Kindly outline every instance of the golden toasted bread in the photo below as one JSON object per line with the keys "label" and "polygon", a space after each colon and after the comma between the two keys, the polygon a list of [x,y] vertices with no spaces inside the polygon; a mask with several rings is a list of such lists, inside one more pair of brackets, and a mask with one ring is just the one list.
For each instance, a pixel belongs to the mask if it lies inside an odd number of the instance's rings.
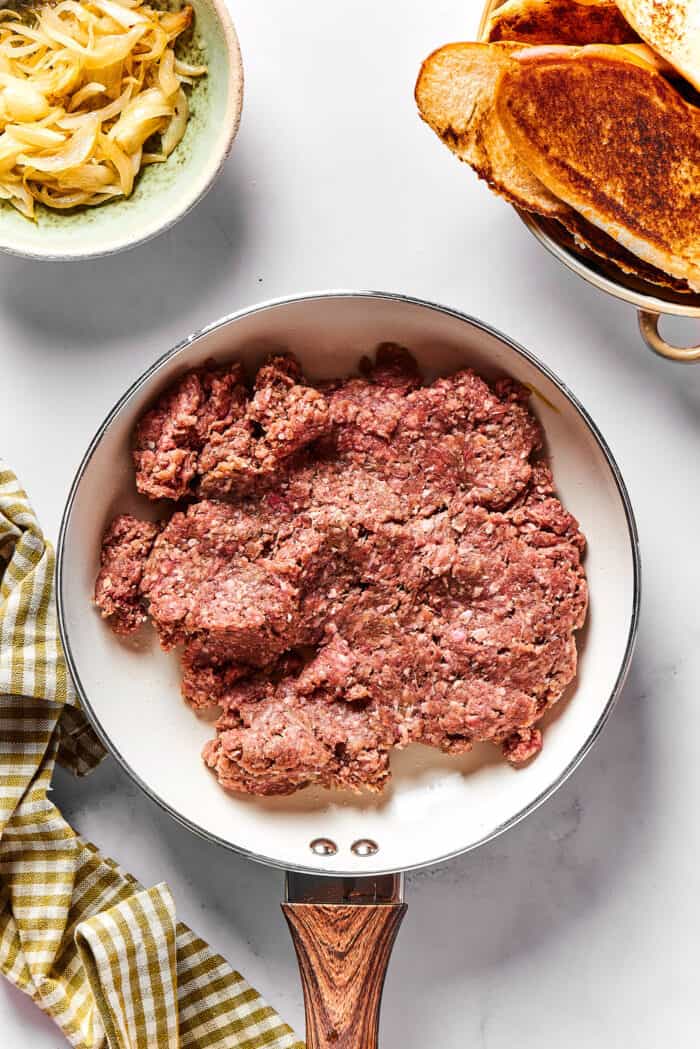
{"label": "golden toasted bread", "polygon": [[[587,225],[589,230],[594,230],[613,245],[627,257],[623,265],[610,259],[606,253],[590,248],[583,238],[573,234],[558,220],[539,217],[538,226],[559,244],[586,261],[599,273],[618,283],[622,281],[626,286],[646,294],[658,293],[663,288],[663,297],[670,296],[682,303],[685,296],[693,294],[687,283],[679,281],[650,266],[628,253],[594,226]],[[631,265],[626,265],[627,259],[631,260]]]}
{"label": "golden toasted bread", "polygon": [[578,45],[601,42],[619,44],[638,41],[639,37],[625,19],[617,5],[611,0],[508,0],[492,14],[486,28],[484,39],[494,42],[504,40],[535,44],[556,43]]}
{"label": "golden toasted bread", "polygon": [[[643,62],[668,78],[674,80],[678,88],[682,79],[676,70],[665,59],[642,42],[619,45],[616,49],[617,57],[622,57]],[[601,46],[607,49],[607,45],[596,45]]]}
{"label": "golden toasted bread", "polygon": [[544,215],[557,217],[569,209],[544,187],[517,155],[503,129],[495,111],[494,102],[498,80],[510,61],[511,54],[520,49],[520,45],[506,43],[491,45],[476,43],[453,43],[439,49],[426,59],[421,68],[415,88],[415,96],[420,115],[457,156],[472,167],[495,191],[517,206]]}
{"label": "golden toasted bread", "polygon": [[540,223],[557,241],[565,243],[569,248],[600,266],[601,262],[610,264],[608,275],[614,278],[616,269],[643,282],[672,289],[679,293],[690,294],[691,290],[686,281],[682,281],[667,274],[634,255],[602,230],[588,222],[584,217],[571,209],[557,220],[541,218]]}
{"label": "golden toasted bread", "polygon": [[671,84],[643,60],[614,48],[591,46],[567,52],[531,49],[519,52],[508,62],[498,82],[496,108],[504,129],[526,166],[554,194],[645,262],[700,290],[700,110],[686,102]]}
{"label": "golden toasted bread", "polygon": [[628,22],[645,41],[694,85],[700,91],[700,6],[697,0],[617,0],[617,5]]}

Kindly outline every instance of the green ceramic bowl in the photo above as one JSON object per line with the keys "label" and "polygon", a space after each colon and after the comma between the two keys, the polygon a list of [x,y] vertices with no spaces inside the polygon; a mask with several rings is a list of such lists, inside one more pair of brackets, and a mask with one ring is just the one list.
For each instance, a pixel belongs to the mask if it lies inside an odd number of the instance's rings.
{"label": "green ceramic bowl", "polygon": [[243,72],[238,39],[224,0],[189,0],[195,12],[194,36],[190,48],[208,67],[208,74],[195,83],[189,96],[191,114],[183,140],[165,163],[147,166],[139,175],[133,194],[127,199],[119,199],[94,207],[77,208],[69,212],[51,211],[38,204],[36,222],[30,221],[5,202],[0,202],[0,251],[40,260],[78,260],[117,253],[143,242],[166,230],[185,215],[210,189],[229,153],[239,125],[243,94]]}

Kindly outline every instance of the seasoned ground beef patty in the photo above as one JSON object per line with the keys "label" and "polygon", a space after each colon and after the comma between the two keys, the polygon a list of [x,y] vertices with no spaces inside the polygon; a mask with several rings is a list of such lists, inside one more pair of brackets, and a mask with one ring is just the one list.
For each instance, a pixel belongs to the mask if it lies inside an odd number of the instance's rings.
{"label": "seasoned ground beef patty", "polygon": [[164,648],[182,646],[183,696],[197,709],[216,705],[221,713],[203,756],[225,788],[264,795],[289,793],[314,781],[326,787],[380,790],[388,780],[390,750],[416,741],[458,754],[484,739],[498,744],[513,765],[528,761],[542,747],[539,720],[577,672],[574,634],[586,618],[587,590],[581,559],[585,542],[575,521],[556,498],[549,466],[540,458],[541,430],[527,406],[528,391],[507,378],[490,385],[468,369],[425,386],[412,358],[398,347],[384,346],[360,377],[311,386],[292,357],[275,357],[259,370],[251,392],[238,365],[193,370],[168,389],[137,426],[134,450],[137,488],[152,498],[178,501],[171,519],[157,526],[122,514],[109,526],[104,540],[95,601],[116,632],[128,633],[150,616]]}

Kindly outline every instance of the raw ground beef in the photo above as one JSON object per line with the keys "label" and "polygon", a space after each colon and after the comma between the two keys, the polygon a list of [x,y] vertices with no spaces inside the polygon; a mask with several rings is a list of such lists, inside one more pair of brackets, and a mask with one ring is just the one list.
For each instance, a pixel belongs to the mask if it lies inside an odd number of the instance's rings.
{"label": "raw ground beef", "polygon": [[386,345],[360,377],[311,386],[291,357],[275,357],[259,370],[251,392],[238,365],[191,371],[165,392],[136,428],[134,455],[137,489],[152,498],[177,500],[175,512],[159,526],[122,515],[111,524],[104,538],[95,602],[117,633],[128,633],[150,616],[164,648],[182,647],[183,695],[194,708],[219,707],[216,733],[203,754],[225,788],[264,795],[290,793],[313,782],[329,787],[381,790],[389,777],[389,750],[415,741],[458,754],[483,739],[499,744],[510,763],[521,764],[536,755],[543,741],[536,724],[576,674],[575,632],[586,619],[587,590],[581,559],[585,542],[576,522],[556,498],[549,466],[538,455],[542,441],[539,425],[527,407],[528,391],[507,378],[490,385],[468,369],[426,386],[407,351]]}
{"label": "raw ground beef", "polygon": [[147,619],[140,587],[143,569],[156,537],[160,530],[158,525],[136,519],[128,515],[119,515],[109,526],[103,538],[100,560],[101,568],[95,588],[95,600],[103,616],[109,618],[110,625],[115,633],[121,635],[129,634]]}

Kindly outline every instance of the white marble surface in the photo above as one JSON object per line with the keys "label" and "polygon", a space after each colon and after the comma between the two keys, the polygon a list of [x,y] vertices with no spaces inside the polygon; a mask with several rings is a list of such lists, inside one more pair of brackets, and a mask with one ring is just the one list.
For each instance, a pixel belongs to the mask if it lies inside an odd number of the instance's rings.
{"label": "white marble surface", "polygon": [[[700,620],[697,613],[700,421],[700,369],[674,367],[652,357],[641,345],[632,309],[602,296],[562,269],[536,245],[516,218],[445,151],[416,117],[411,90],[420,59],[439,43],[472,35],[478,22],[479,0],[304,0],[238,0],[233,4],[247,68],[246,101],[241,133],[223,177],[205,202],[175,230],[127,255],[87,264],[52,265],[0,258],[0,450],[22,477],[49,534],[54,535],[74,468],[94,430],[119,394],[154,358],[193,329],[239,306],[293,291],[345,286],[398,290],[460,307],[501,328],[546,360],[583,400],[608,438],[625,475],[638,516],[646,573],[640,641],[627,687],[603,737],[573,778],[529,820],[479,852],[407,879],[409,908],[387,983],[383,1016],[383,1046],[507,1049],[691,1046],[695,1043],[700,925],[698,702]],[[292,952],[278,906],[282,877],[192,838],[144,797],[110,760],[86,783],[56,777],[55,799],[72,822],[148,884],[165,878],[174,890],[180,914],[215,945],[301,1030],[301,998]],[[63,1039],[29,1002],[0,981],[1,1049],[58,1049]],[[675,334],[693,334],[692,326],[676,324]]]}

